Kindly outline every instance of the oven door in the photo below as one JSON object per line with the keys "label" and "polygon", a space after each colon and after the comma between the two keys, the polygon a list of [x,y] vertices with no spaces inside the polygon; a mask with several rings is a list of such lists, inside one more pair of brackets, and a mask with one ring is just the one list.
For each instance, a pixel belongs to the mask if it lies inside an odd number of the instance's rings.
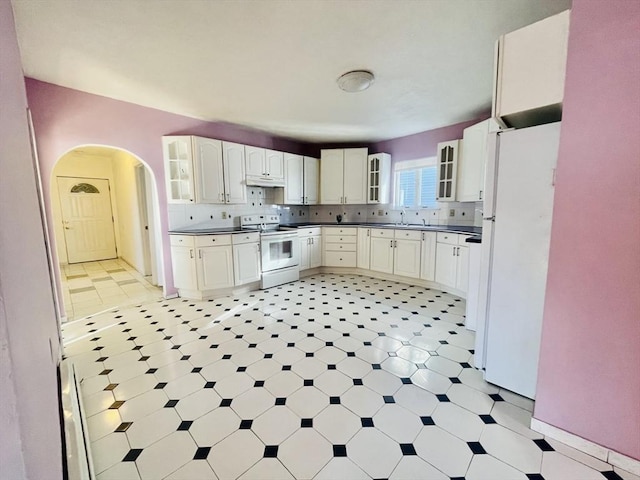
{"label": "oven door", "polygon": [[288,232],[286,233],[262,234],[261,239],[262,263],[262,271],[266,272],[299,265],[299,245],[297,232],[295,233]]}

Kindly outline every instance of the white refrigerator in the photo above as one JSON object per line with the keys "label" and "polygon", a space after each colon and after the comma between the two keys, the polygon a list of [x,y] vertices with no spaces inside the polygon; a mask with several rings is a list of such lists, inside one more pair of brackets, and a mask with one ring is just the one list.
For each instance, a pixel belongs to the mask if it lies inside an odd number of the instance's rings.
{"label": "white refrigerator", "polygon": [[484,368],[485,380],[529,398],[535,398],[540,342],[545,294],[554,192],[554,183],[560,134],[560,122],[527,128],[490,133],[486,174],[479,297],[475,355],[476,368]]}

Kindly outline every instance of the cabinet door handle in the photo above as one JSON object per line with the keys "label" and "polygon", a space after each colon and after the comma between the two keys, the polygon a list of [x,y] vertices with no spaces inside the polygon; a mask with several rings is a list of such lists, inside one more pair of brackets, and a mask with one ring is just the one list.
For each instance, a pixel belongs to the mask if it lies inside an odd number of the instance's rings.
{"label": "cabinet door handle", "polygon": [[202,250],[199,250],[198,252],[198,256],[201,260],[202,258]]}
{"label": "cabinet door handle", "polygon": [[229,203],[230,201],[230,194],[226,194],[226,202]]}
{"label": "cabinet door handle", "polygon": [[367,237],[371,236],[370,235],[370,229],[367,229]]}
{"label": "cabinet door handle", "polygon": [[193,249],[190,249],[190,258],[193,259],[194,257],[193,253]]}
{"label": "cabinet door handle", "polygon": [[426,233],[422,232],[422,239],[424,242],[425,238],[425,234]]}
{"label": "cabinet door handle", "polygon": [[479,195],[479,200],[483,200],[483,192],[484,191],[480,190]]}
{"label": "cabinet door handle", "polygon": [[347,198],[345,195],[344,199],[344,203],[347,204]]}
{"label": "cabinet door handle", "polygon": [[452,250],[453,257],[454,256],[456,256],[456,248],[455,246]]}

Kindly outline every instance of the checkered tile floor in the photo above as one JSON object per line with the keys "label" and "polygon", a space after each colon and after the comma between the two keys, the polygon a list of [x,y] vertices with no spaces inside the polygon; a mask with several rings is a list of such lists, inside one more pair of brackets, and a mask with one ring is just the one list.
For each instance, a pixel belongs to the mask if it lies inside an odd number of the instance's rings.
{"label": "checkered tile floor", "polygon": [[98,480],[115,479],[319,479],[550,480],[635,478],[528,429],[533,402],[486,383],[473,365],[474,335],[464,328],[464,301],[447,293],[359,276],[322,274],[273,289],[202,302],[180,299],[150,303],[66,324],[63,328],[66,356],[74,362],[80,378],[95,469]]}

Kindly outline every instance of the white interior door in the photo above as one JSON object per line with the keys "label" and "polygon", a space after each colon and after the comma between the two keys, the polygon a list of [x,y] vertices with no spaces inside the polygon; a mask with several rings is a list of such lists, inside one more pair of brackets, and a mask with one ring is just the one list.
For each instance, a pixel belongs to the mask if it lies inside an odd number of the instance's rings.
{"label": "white interior door", "polygon": [[115,241],[113,217],[108,179],[79,178],[75,177],[57,177],[66,247],[69,263],[75,263],[115,258],[117,257]]}

